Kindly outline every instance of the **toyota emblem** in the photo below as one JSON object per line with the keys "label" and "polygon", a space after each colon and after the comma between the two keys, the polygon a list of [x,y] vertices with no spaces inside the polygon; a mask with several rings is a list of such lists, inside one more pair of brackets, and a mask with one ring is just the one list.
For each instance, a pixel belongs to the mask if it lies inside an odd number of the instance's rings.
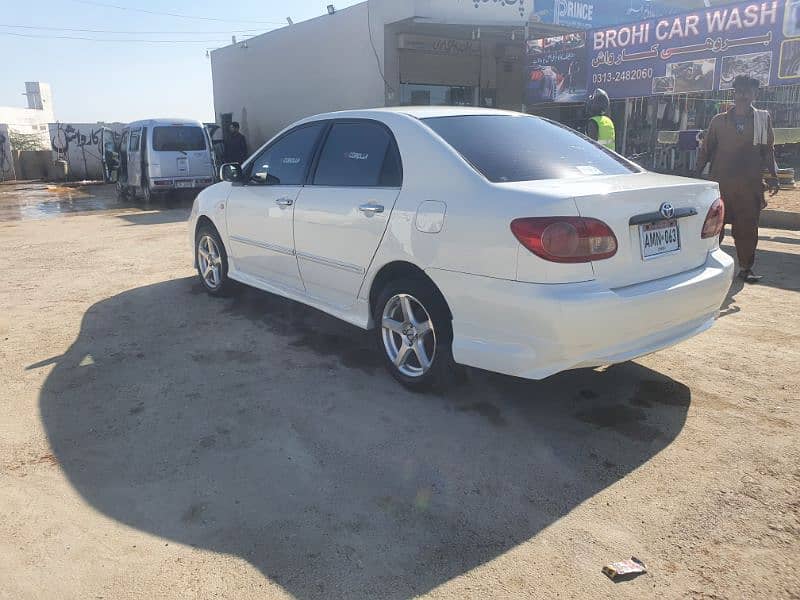
{"label": "toyota emblem", "polygon": [[669,219],[674,218],[675,210],[672,204],[666,202],[661,205],[660,209],[660,213],[665,219]]}

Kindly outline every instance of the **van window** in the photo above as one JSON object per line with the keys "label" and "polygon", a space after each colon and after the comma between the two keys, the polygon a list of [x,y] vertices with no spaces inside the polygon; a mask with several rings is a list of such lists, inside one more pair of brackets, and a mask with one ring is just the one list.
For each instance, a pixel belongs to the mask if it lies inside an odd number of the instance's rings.
{"label": "van window", "polygon": [[206,142],[205,135],[202,128],[194,126],[162,126],[153,128],[153,150],[158,151],[201,151],[206,150]]}
{"label": "van window", "polygon": [[133,152],[137,152],[140,148],[141,131],[137,130],[132,132],[130,137],[130,141],[129,150]]}
{"label": "van window", "polygon": [[357,122],[355,123],[338,123],[334,124],[322,150],[314,179],[314,185],[351,187],[400,187],[402,178],[402,169],[392,135],[382,126],[373,122]]}

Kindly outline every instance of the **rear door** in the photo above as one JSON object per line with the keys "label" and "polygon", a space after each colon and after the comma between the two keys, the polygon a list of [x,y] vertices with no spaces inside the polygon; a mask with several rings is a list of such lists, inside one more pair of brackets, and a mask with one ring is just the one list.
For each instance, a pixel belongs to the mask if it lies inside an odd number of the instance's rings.
{"label": "rear door", "polygon": [[127,171],[128,181],[128,185],[132,187],[140,187],[142,184],[142,140],[143,128],[137,127],[130,130],[128,146],[128,167]]}
{"label": "rear door", "polygon": [[394,137],[388,128],[375,120],[334,121],[321,150],[313,178],[301,191],[295,207],[295,244],[300,272],[308,294],[332,306],[346,308],[353,305],[368,268],[378,248],[402,184],[402,164]]}
{"label": "rear door", "polygon": [[[176,123],[160,125],[154,127],[152,131],[152,142],[150,156],[150,164],[152,177],[174,178],[211,177],[214,173],[213,162],[207,136],[203,128],[197,125]],[[193,182],[187,182],[189,186]]]}

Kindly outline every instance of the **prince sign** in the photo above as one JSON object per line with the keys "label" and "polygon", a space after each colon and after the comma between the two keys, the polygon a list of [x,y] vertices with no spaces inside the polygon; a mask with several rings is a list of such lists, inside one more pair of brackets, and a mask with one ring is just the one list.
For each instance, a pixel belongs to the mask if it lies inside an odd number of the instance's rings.
{"label": "prince sign", "polygon": [[635,97],[662,94],[698,92],[730,88],[735,75],[747,74],[757,79],[764,85],[783,85],[800,82],[800,2],[796,0],[773,0],[765,2],[752,2],[707,9],[685,14],[649,19],[633,24],[589,31],[589,89],[601,87],[613,98]]}

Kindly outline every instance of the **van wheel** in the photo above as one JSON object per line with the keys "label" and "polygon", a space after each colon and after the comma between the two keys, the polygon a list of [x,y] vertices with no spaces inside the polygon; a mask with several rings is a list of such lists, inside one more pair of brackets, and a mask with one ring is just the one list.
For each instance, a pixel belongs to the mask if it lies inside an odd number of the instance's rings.
{"label": "van wheel", "polygon": [[151,190],[149,182],[145,178],[142,183],[142,197],[145,204],[150,204],[153,199],[154,199],[155,195]]}
{"label": "van wheel", "polygon": [[115,187],[118,200],[125,202],[129,201],[129,196],[128,191],[126,186],[121,183],[123,182],[117,181]]}
{"label": "van wheel", "polygon": [[418,279],[401,279],[389,283],[379,295],[374,311],[377,343],[386,367],[395,379],[411,390],[420,391],[432,389],[441,390],[451,386],[460,368],[454,362],[452,354],[452,323],[445,303],[440,294],[431,283]]}

